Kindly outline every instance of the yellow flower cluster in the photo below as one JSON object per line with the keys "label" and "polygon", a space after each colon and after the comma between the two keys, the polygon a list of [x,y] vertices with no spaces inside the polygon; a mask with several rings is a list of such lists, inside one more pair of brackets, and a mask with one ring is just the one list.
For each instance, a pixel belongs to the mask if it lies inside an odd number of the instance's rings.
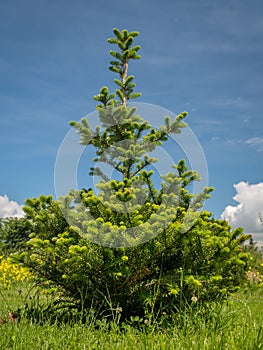
{"label": "yellow flower cluster", "polygon": [[11,287],[13,283],[19,282],[25,280],[30,277],[30,273],[29,270],[23,267],[18,264],[12,262],[10,257],[5,258],[2,256],[0,256],[0,286],[3,286],[9,288]]}

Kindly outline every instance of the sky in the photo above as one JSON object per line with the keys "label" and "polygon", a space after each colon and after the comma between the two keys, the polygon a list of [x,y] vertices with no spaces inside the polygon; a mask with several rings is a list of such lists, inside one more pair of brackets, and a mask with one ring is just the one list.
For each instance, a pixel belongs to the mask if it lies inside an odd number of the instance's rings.
{"label": "sky", "polygon": [[115,0],[109,1],[59,0],[0,1],[0,165],[0,217],[22,215],[21,208],[25,199],[43,194],[55,195],[54,180],[55,163],[59,148],[70,128],[68,121],[77,120],[94,111],[96,103],[92,98],[104,84],[113,89],[113,74],[108,70],[110,46],[106,39],[112,36],[112,27],[141,32],[136,42],[141,46],[142,59],[130,64],[130,73],[134,74],[138,91],[142,92],[142,97],[137,101],[160,106],[176,114],[185,110],[189,113],[186,121],[198,140],[206,157],[210,186],[216,188],[204,207],[219,218],[224,217],[235,227],[242,226],[247,233],[253,233],[255,239],[263,241],[263,227],[257,214],[263,213],[263,60],[263,2],[259,0],[198,0],[134,0],[130,2]]}

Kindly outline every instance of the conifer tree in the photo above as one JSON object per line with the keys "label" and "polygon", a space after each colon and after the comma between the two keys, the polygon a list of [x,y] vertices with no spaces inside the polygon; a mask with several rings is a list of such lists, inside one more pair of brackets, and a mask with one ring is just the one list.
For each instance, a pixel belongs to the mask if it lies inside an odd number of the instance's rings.
{"label": "conifer tree", "polygon": [[[54,295],[54,309],[62,306],[69,312],[74,308],[84,317],[94,311],[95,317],[127,321],[134,317],[142,318],[150,324],[151,320],[160,320],[164,314],[167,319],[176,312],[195,302],[202,303],[226,296],[240,286],[246,277],[250,260],[249,254],[242,251],[241,243],[248,239],[241,229],[232,230],[226,221],[214,219],[211,213],[201,210],[203,203],[213,189],[207,188],[197,195],[190,193],[189,186],[200,178],[197,172],[188,169],[183,159],[173,166],[173,170],[161,176],[159,187],[153,181],[153,165],[156,161],[150,154],[168,140],[169,134],[179,134],[185,126],[186,112],[179,113],[172,121],[167,115],[158,129],[152,127],[148,121],[136,113],[136,108],[128,103],[141,95],[135,89],[134,76],[129,75],[129,62],[140,58],[138,45],[132,45],[139,32],[120,31],[114,28],[114,37],[107,41],[117,49],[109,51],[112,57],[109,68],[115,75],[116,90],[112,93],[105,85],[94,98],[97,102],[97,110],[101,125],[92,130],[87,119],[69,122],[80,133],[80,143],[84,146],[93,146],[96,150],[95,164],[90,170],[90,175],[100,177],[98,196],[92,189],[73,190],[59,201],[55,201],[51,196],[28,199],[24,208],[31,232],[26,251],[13,258],[30,269],[38,284]],[[108,172],[105,165],[113,170]]]}

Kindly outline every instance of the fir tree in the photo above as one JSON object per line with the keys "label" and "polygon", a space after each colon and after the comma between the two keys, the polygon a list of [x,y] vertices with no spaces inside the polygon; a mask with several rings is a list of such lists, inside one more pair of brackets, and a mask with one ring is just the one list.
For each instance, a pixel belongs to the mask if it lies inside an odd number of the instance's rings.
{"label": "fir tree", "polygon": [[[69,123],[79,131],[81,145],[94,146],[97,154],[94,167],[90,169],[91,176],[97,175],[102,179],[98,184],[100,191],[97,196],[92,189],[73,190],[58,203],[51,196],[28,199],[24,208],[32,233],[27,244],[28,250],[16,256],[16,260],[28,267],[36,279],[38,285],[43,285],[47,293],[53,293],[55,314],[57,321],[57,308],[64,307],[68,312],[75,308],[83,318],[94,313],[95,317],[119,320],[143,319],[150,324],[152,320],[162,320],[163,315],[172,321],[174,313],[194,303],[208,302],[231,293],[246,280],[246,273],[249,269],[250,255],[242,251],[241,243],[248,239],[241,229],[232,230],[226,221],[214,219],[210,213],[201,210],[204,201],[213,189],[207,188],[197,195],[190,194],[189,186],[200,178],[197,172],[188,169],[184,160],[180,160],[169,173],[162,175],[159,188],[154,184],[152,166],[156,160],[149,154],[168,140],[170,133],[179,134],[186,125],[184,121],[187,113],[183,111],[172,120],[167,116],[159,128],[155,129],[143,118],[136,114],[136,108],[129,105],[129,101],[141,95],[135,91],[134,77],[128,74],[129,61],[140,58],[138,45],[133,46],[133,42],[139,33],[114,29],[114,37],[107,40],[118,49],[109,52],[114,58],[109,67],[117,76],[114,80],[117,86],[113,94],[105,85],[95,97],[101,126],[92,130],[84,117],[80,122],[73,121]],[[104,165],[110,166],[120,176],[112,178],[106,172]]]}

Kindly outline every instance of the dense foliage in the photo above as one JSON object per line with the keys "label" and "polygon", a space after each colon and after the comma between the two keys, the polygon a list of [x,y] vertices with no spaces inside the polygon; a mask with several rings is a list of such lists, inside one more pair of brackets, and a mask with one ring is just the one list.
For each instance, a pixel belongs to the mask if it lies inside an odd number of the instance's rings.
{"label": "dense foliage", "polygon": [[[182,112],[172,121],[166,116],[163,124],[157,131],[147,121],[136,114],[136,108],[128,105],[129,100],[139,96],[134,90],[134,76],[128,75],[128,62],[139,58],[139,46],[132,46],[137,33],[114,29],[115,36],[107,41],[118,47],[118,51],[109,51],[114,58],[110,63],[110,70],[119,76],[114,80],[117,85],[116,91],[112,94],[105,85],[95,97],[98,113],[102,128],[91,130],[87,119],[70,123],[80,134],[82,145],[96,147],[95,166],[90,169],[90,176],[98,176],[102,179],[98,185],[100,191],[97,196],[93,190],[72,191],[59,201],[44,196],[27,200],[25,208],[26,220],[32,232],[25,251],[16,255],[15,259],[31,270],[37,281],[52,294],[57,305],[69,306],[76,309],[84,315],[93,310],[97,317],[117,317],[123,321],[136,316],[148,320],[177,312],[184,305],[206,302],[222,297],[236,290],[243,282],[249,267],[250,254],[242,251],[241,245],[248,237],[239,229],[232,230],[227,222],[214,219],[210,213],[201,210],[203,203],[213,189],[207,188],[197,195],[189,193],[190,184],[199,179],[199,175],[193,170],[188,169],[184,160],[180,160],[171,172],[162,176],[159,191],[152,180],[153,172],[151,165],[157,160],[148,156],[155,148],[161,146],[171,133],[178,134],[186,125],[183,120],[188,113]],[[99,164],[109,164],[120,176],[112,180]]]}
{"label": "dense foliage", "polygon": [[15,251],[20,251],[24,250],[26,246],[26,242],[29,238],[31,232],[31,226],[26,218],[21,218],[12,217],[0,219],[0,254],[8,255]]}

